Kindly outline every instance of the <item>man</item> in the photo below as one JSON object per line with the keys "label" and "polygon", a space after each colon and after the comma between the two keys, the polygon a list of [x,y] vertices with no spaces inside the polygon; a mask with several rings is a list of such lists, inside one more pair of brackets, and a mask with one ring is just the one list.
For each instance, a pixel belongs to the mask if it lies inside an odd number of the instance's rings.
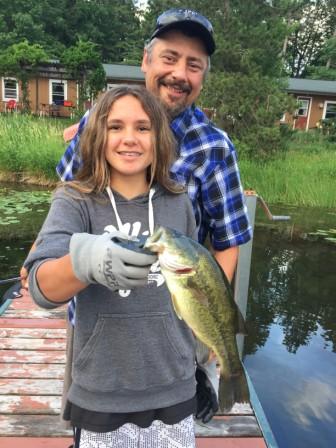
{"label": "man", "polygon": [[[178,143],[178,158],[171,169],[172,177],[187,186],[189,196],[192,202],[199,231],[199,241],[203,244],[209,235],[215,257],[230,281],[233,277],[238,257],[238,246],[248,241],[251,236],[239,173],[234,146],[225,133],[215,127],[194,103],[200,95],[204,79],[210,67],[210,57],[215,50],[212,25],[205,17],[194,11],[183,9],[172,9],[165,12],[158,17],[155,29],[145,48],[141,69],[145,74],[146,88],[160,98],[171,120],[171,128]],[[215,361],[208,362],[209,352],[200,346],[198,350],[198,368],[196,372],[198,403],[197,416],[205,422],[210,420],[218,407],[214,390],[218,390]],[[80,164],[79,146],[81,133],[87,121],[88,112],[81,120],[78,130],[57,167],[57,172],[63,181],[72,179]],[[68,315],[73,319],[74,301]]]}

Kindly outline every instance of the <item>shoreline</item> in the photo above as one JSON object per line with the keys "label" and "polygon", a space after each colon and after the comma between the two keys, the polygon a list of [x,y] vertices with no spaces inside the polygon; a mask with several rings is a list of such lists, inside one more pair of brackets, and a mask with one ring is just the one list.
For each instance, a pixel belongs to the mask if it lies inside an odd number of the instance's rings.
{"label": "shoreline", "polygon": [[25,173],[20,173],[6,172],[0,171],[0,182],[18,184],[23,185],[21,184],[34,185],[41,187],[54,187],[57,185],[57,181],[54,181],[42,176],[35,176]]}

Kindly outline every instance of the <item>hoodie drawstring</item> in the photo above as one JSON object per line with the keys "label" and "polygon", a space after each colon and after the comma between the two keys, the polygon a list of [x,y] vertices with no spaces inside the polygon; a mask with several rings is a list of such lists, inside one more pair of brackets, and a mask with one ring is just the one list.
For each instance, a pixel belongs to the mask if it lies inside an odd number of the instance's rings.
{"label": "hoodie drawstring", "polygon": [[[155,192],[155,188],[151,188],[149,192],[148,201],[148,211],[149,231],[150,235],[152,235],[154,231],[154,215],[153,204],[152,199]],[[118,226],[118,230],[121,231],[123,230],[123,225],[117,210],[117,208],[114,196],[112,191],[110,187],[106,187],[106,190],[110,199],[113,210],[115,214]]]}

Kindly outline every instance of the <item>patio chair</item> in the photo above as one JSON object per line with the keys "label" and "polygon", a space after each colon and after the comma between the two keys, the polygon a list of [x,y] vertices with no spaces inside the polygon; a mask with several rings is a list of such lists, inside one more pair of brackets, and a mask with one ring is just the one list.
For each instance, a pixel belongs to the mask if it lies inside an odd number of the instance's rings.
{"label": "patio chair", "polygon": [[7,100],[5,107],[6,112],[13,112],[17,110],[17,104],[16,100],[12,99],[8,101]]}

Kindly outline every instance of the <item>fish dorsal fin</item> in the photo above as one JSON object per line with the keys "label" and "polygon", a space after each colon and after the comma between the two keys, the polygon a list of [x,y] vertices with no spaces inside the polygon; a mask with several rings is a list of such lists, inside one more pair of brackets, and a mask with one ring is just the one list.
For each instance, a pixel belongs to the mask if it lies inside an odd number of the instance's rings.
{"label": "fish dorsal fin", "polygon": [[180,320],[183,320],[181,316],[181,314],[178,307],[178,301],[173,293],[172,295],[171,293],[171,297],[173,305],[174,310],[177,316]]}

